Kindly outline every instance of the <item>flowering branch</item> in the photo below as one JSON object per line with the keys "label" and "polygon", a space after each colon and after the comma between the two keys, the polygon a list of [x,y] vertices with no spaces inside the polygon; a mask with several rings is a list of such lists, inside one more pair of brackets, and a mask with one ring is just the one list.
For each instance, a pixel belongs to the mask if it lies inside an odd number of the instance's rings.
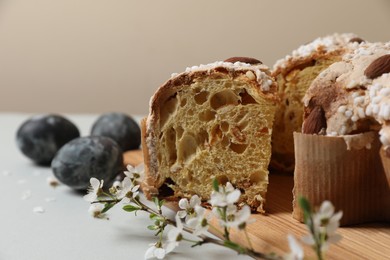
{"label": "flowering branch", "polygon": [[324,259],[323,254],[328,248],[331,243],[337,243],[342,239],[341,235],[336,233],[336,231],[339,226],[339,222],[342,216],[342,212],[341,211],[335,214],[333,205],[328,201],[324,201],[321,206],[318,212],[314,213],[307,199],[301,197],[299,199],[299,203],[304,213],[304,221],[310,233],[309,235],[304,237],[303,240],[306,244],[311,245],[316,253],[318,259],[320,260]]}
{"label": "flowering branch", "polygon": [[[274,254],[267,254],[255,251],[248,235],[247,226],[255,220],[250,219],[251,213],[250,207],[246,205],[239,209],[235,206],[241,195],[240,190],[236,189],[228,181],[224,187],[214,180],[213,187],[209,202],[212,208],[211,213],[201,206],[201,199],[196,195],[192,196],[189,200],[184,198],[179,201],[179,210],[173,220],[164,215],[162,209],[165,201],[153,197],[154,208],[143,203],[139,195],[139,182],[143,174],[141,166],[134,167],[128,166],[125,172],[126,177],[120,182],[115,182],[108,193],[102,190],[103,182],[94,178],[90,179],[91,186],[84,198],[91,203],[89,211],[95,217],[101,218],[109,210],[118,203],[124,203],[123,210],[137,214],[138,211],[147,212],[152,223],[146,228],[156,232],[157,242],[148,249],[145,254],[145,259],[155,258],[162,259],[182,241],[191,242],[193,248],[204,244],[211,243],[231,249],[238,253],[250,256],[254,258],[270,260],[289,259],[304,259],[303,250],[294,237],[290,235],[287,237],[291,251],[282,257]],[[327,201],[322,204],[319,212],[313,212],[308,201],[302,198],[300,204],[304,211],[306,224],[310,234],[301,240],[312,246],[316,253],[318,259],[323,260],[323,253],[327,250],[329,243],[334,243],[341,239],[341,236],[335,233],[343,213],[334,214],[334,209],[331,203]],[[249,247],[242,245],[231,240],[231,232],[233,228],[244,233]],[[207,232],[209,227],[221,233],[222,240],[210,237]],[[213,216],[218,220],[218,224],[222,228],[223,232],[209,221]],[[174,226],[166,234],[167,240],[163,241],[167,226]],[[184,232],[195,235],[196,239],[189,239]]]}

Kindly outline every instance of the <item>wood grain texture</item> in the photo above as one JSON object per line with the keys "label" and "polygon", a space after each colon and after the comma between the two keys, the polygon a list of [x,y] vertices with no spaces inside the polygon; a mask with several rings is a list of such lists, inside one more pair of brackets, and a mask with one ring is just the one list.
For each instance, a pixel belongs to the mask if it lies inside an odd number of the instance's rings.
{"label": "wood grain texture", "polygon": [[[274,174],[270,175],[266,207],[266,214],[252,214],[252,218],[257,220],[248,226],[249,236],[255,250],[268,253],[274,252],[281,255],[289,251],[286,235],[292,234],[299,238],[307,234],[305,226],[292,218],[292,198],[293,176]],[[390,259],[390,223],[370,223],[368,224],[358,225],[340,228],[339,232],[343,237],[340,243],[331,246],[327,253],[327,259]],[[124,154],[124,160],[126,164],[136,165],[142,162],[142,151],[131,151]],[[235,231],[232,236],[233,240],[246,244],[246,240],[244,234]],[[313,256],[311,249],[305,246],[305,256]],[[218,232],[209,231],[220,237]],[[171,208],[176,208],[176,205],[170,205]]]}

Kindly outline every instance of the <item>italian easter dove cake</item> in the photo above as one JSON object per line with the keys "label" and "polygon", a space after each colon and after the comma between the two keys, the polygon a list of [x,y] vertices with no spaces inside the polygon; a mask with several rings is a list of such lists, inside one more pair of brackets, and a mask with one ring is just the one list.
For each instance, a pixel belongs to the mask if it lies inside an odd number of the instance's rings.
{"label": "italian easter dove cake", "polygon": [[[296,161],[294,177],[294,197],[303,196],[308,198],[315,204],[326,199],[331,200],[338,208],[342,208],[344,213],[341,225],[348,225],[374,221],[390,221],[390,190],[388,184],[388,172],[389,168],[387,155],[380,157],[379,153],[385,154],[389,146],[390,94],[390,43],[363,43],[351,53],[345,54],[341,61],[332,64],[326,70],[322,71],[312,83],[304,97],[304,119],[302,127],[302,134],[294,133],[295,140],[295,157]],[[293,216],[298,219],[302,219],[302,213],[297,205],[295,199]]]}

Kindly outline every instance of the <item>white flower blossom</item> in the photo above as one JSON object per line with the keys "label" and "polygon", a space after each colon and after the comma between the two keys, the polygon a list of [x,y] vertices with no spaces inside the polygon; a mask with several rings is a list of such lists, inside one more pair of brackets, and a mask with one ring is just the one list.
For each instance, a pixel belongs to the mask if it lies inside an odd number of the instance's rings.
{"label": "white flower blossom", "polygon": [[180,218],[185,218],[186,223],[192,217],[195,212],[194,208],[196,207],[194,206],[200,206],[201,204],[201,200],[198,195],[193,195],[190,199],[190,201],[189,201],[185,198],[184,198],[179,201],[179,207],[183,210],[178,211],[177,214]]}
{"label": "white flower blossom", "polygon": [[168,243],[163,246],[156,246],[156,244],[151,244],[153,245],[149,248],[147,250],[144,256],[144,259],[152,259],[154,258],[161,259],[165,258],[166,255],[171,252],[174,248],[171,243]]}
{"label": "white flower blossom", "polygon": [[125,177],[123,181],[122,180],[121,188],[118,193],[118,198],[123,200],[121,202],[128,203],[130,202],[130,198],[135,198],[137,197],[139,193],[138,188],[139,190],[140,185],[137,185],[135,186],[129,177]]}
{"label": "white flower blossom", "polygon": [[195,236],[199,236],[205,234],[207,231],[209,226],[208,222],[211,217],[209,213],[206,217],[206,209],[200,206],[195,206],[195,215],[194,217],[189,219],[187,223],[187,224],[190,228],[194,230],[193,233]]}
{"label": "white flower blossom", "polygon": [[91,204],[88,211],[93,217],[98,218],[102,217],[102,212],[104,208],[104,205],[99,203],[93,203],[95,204]]}
{"label": "white flower blossom", "polygon": [[142,163],[134,167],[131,165],[127,165],[127,171],[124,171],[124,174],[128,177],[133,180],[136,180],[142,177],[144,173],[144,164]]}
{"label": "white flower blossom", "polygon": [[90,179],[90,187],[88,188],[87,193],[84,197],[85,200],[89,202],[94,202],[100,194],[102,191],[103,183],[104,181],[102,180],[100,181],[94,177]]}
{"label": "white flower blossom", "polygon": [[172,228],[168,233],[167,238],[168,236],[168,241],[169,247],[173,247],[171,250],[179,245],[179,241],[181,241],[183,234],[183,224],[181,221],[180,217],[177,215],[175,216],[176,222],[176,227]]}
{"label": "white flower blossom", "polygon": [[[340,220],[342,217],[342,212],[340,211],[334,215],[334,207],[330,201],[324,201],[321,205],[319,211],[313,214],[314,236],[318,238],[325,238],[321,243],[321,251],[326,251],[330,244],[339,242],[341,240],[342,236],[336,233],[336,231],[340,224]],[[309,245],[315,245],[315,240],[312,233],[302,238],[303,242]]]}
{"label": "white flower blossom", "polygon": [[225,187],[220,185],[218,191],[213,191],[211,195],[210,202],[211,205],[215,207],[224,207],[228,205],[236,203],[238,201],[241,194],[240,190],[234,188],[230,182],[227,182]]}
{"label": "white flower blossom", "polygon": [[109,192],[113,195],[118,195],[120,191],[122,188],[122,182],[121,182],[117,180],[115,181],[114,182],[112,186],[109,190]]}
{"label": "white flower blossom", "polygon": [[246,227],[247,224],[251,222],[249,219],[251,215],[251,211],[249,206],[248,205],[244,205],[241,210],[237,210],[237,207],[234,205],[228,205],[226,211],[226,219],[223,219],[218,208],[213,208],[213,213],[219,218],[220,222],[221,225],[225,227],[233,227],[238,229],[242,229]]}
{"label": "white flower blossom", "polygon": [[154,259],[152,258],[162,259],[164,258],[166,254],[165,249],[161,248],[162,247],[157,247],[153,244],[146,252],[144,256],[145,259]]}
{"label": "white flower blossom", "polygon": [[290,251],[290,253],[284,256],[283,259],[288,260],[302,260],[304,257],[304,252],[302,248],[299,244],[298,242],[293,235],[289,234],[287,237],[289,245]]}

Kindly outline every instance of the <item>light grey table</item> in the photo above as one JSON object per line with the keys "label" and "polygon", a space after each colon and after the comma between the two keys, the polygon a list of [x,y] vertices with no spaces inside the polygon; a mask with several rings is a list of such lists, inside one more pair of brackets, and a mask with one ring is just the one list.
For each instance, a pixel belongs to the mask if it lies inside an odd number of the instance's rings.
{"label": "light grey table", "polygon": [[[0,113],[0,256],[0,260],[40,260],[51,259],[60,260],[79,259],[86,260],[113,259],[117,260],[142,259],[147,248],[156,241],[152,231],[146,228],[150,223],[147,215],[140,213],[137,218],[131,213],[125,212],[118,206],[109,212],[109,220],[92,218],[88,213],[89,204],[83,200],[82,195],[73,191],[64,185],[53,188],[47,182],[47,178],[52,175],[51,169],[34,165],[30,160],[23,156],[16,146],[15,137],[18,128],[31,114]],[[165,258],[167,259],[250,259],[215,245],[205,245],[195,248],[190,248],[190,245],[184,242]],[[91,125],[99,115],[64,115],[77,125],[80,130],[82,137],[88,135]],[[34,212],[34,207],[42,207],[43,213]],[[169,214],[174,214],[168,209],[164,209]]]}

